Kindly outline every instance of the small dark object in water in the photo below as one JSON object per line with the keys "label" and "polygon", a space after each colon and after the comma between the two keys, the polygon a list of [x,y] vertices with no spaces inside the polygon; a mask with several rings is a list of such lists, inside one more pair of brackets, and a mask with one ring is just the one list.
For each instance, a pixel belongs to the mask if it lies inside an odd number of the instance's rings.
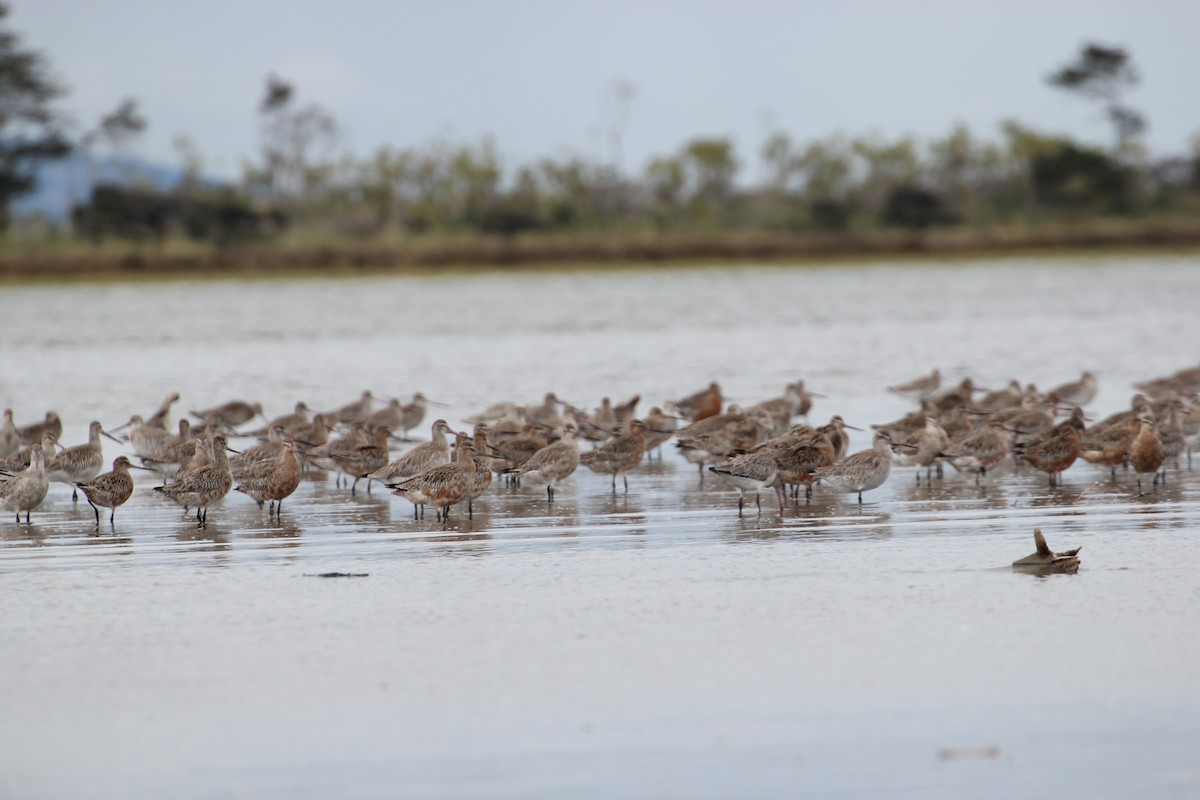
{"label": "small dark object in water", "polygon": [[335,578],[361,577],[365,577],[369,576],[369,573],[354,573],[332,572],[326,572],[328,573],[310,574],[305,574],[306,577]]}
{"label": "small dark object in water", "polygon": [[1012,566],[1014,570],[1043,575],[1055,573],[1062,573],[1073,574],[1078,571],[1080,560],[1077,556],[1082,547],[1057,553],[1053,552],[1049,547],[1040,529],[1035,528],[1034,537],[1037,550],[1032,554],[1013,562]]}
{"label": "small dark object in water", "polygon": [[939,759],[948,761],[969,760],[993,760],[998,758],[1000,754],[1000,746],[992,745],[984,747],[953,747],[941,748],[938,753]]}

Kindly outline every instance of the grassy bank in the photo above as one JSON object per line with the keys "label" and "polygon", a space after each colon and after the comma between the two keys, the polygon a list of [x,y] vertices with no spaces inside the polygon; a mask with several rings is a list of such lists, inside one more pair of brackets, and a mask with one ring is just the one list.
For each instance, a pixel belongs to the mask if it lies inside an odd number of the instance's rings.
{"label": "grassy bank", "polygon": [[78,276],[248,274],[317,273],[328,270],[398,271],[449,268],[533,267],[547,265],[731,262],[827,261],[844,258],[931,257],[974,257],[1043,252],[1102,252],[1106,250],[1159,250],[1200,248],[1200,220],[1123,220],[1099,222],[982,229],[952,228],[915,232],[889,230],[847,233],[785,233],[737,232],[707,234],[637,232],[501,237],[433,237],[356,240],[295,234],[270,243],[218,250],[181,239],[152,244],[107,243],[94,245],[71,241],[9,239],[0,246],[0,278],[49,278]]}

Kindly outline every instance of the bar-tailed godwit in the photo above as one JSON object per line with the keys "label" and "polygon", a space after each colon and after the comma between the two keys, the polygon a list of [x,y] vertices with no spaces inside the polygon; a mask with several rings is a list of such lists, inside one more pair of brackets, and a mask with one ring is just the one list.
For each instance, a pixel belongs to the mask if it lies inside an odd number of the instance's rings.
{"label": "bar-tailed godwit", "polygon": [[30,465],[22,471],[0,479],[0,504],[16,514],[16,521],[20,523],[20,512],[24,511],[26,515],[26,525],[30,523],[30,511],[40,505],[45,498],[49,487],[41,445],[33,445]]}
{"label": "bar-tailed godwit", "polygon": [[97,476],[89,481],[77,483],[78,489],[82,491],[95,512],[97,529],[100,521],[99,507],[110,508],[110,526],[114,523],[115,509],[126,502],[132,494],[134,487],[134,482],[130,473],[130,469],[154,470],[133,465],[126,456],[122,455],[113,460],[111,471]]}
{"label": "bar-tailed godwit", "polygon": [[448,521],[450,508],[468,497],[475,478],[476,469],[474,444],[469,439],[465,439],[456,446],[456,457],[454,462],[435,467],[402,482],[387,484],[396,494],[410,500],[417,509],[429,504],[435,505],[438,521]]}
{"label": "bar-tailed godwit", "polygon": [[186,507],[196,506],[198,526],[203,527],[207,525],[207,512],[209,505],[223,498],[231,490],[233,479],[227,453],[228,445],[224,436],[218,435],[212,438],[212,463],[198,469],[190,470],[174,481],[164,486],[154,487],[154,490],[171,497]]}
{"label": "bar-tailed godwit", "polygon": [[739,490],[738,507],[738,515],[742,516],[746,491],[754,491],[757,510],[761,515],[761,505],[760,492],[762,488],[773,486],[782,512],[784,504],[782,492],[779,480],[779,470],[774,453],[767,448],[737,456],[720,465],[708,467],[710,471]]}
{"label": "bar-tailed godwit", "polygon": [[935,368],[929,375],[920,377],[898,385],[887,387],[887,390],[906,398],[920,402],[934,395],[941,386],[941,377],[940,370]]}
{"label": "bar-tailed godwit", "polygon": [[4,458],[18,451],[21,446],[21,441],[14,423],[13,416],[13,410],[10,408],[3,411],[3,422],[0,426],[0,458]]}
{"label": "bar-tailed godwit", "polygon": [[231,429],[248,422],[257,417],[263,417],[263,410],[261,404],[238,400],[233,400],[223,404],[199,411],[189,411],[191,415],[201,420],[206,424],[215,423],[226,428]]}
{"label": "bar-tailed godwit", "polygon": [[46,462],[47,477],[50,481],[71,484],[73,491],[72,501],[77,501],[76,483],[89,481],[99,475],[103,466],[103,453],[100,439],[101,435],[112,437],[105,433],[100,422],[92,421],[89,427],[89,441],[85,444],[66,448]]}
{"label": "bar-tailed godwit", "polygon": [[43,433],[50,432],[56,440],[62,435],[62,422],[58,414],[53,411],[47,411],[44,421],[16,427],[16,430],[20,443],[25,446],[40,445]]}
{"label": "bar-tailed godwit", "polygon": [[628,489],[627,473],[641,462],[645,451],[645,425],[643,421],[635,419],[629,422],[627,432],[617,436],[604,445],[580,456],[580,462],[594,472],[612,475],[612,489],[616,492],[616,479],[619,474],[623,478],[626,493]]}
{"label": "bar-tailed godwit", "polygon": [[293,442],[285,441],[281,443],[279,454],[275,459],[256,462],[249,468],[243,471],[234,490],[248,495],[255,500],[261,510],[264,501],[268,503],[268,515],[277,514],[281,511],[282,501],[293,493],[300,484],[301,470],[296,447]]}
{"label": "bar-tailed godwit", "polygon": [[568,426],[561,439],[538,450],[517,469],[520,474],[535,474],[547,482],[548,501],[553,502],[557,483],[574,473],[580,462],[580,451],[574,435],[574,429]]}
{"label": "bar-tailed godwit", "polygon": [[876,430],[873,448],[857,452],[830,466],[817,470],[815,479],[826,483],[842,493],[857,493],[858,501],[862,505],[862,493],[879,487],[885,482],[890,474],[893,452],[893,443],[890,433],[884,429]]}
{"label": "bar-tailed godwit", "polygon": [[1074,406],[1086,406],[1094,400],[1098,390],[1098,384],[1095,374],[1089,371],[1084,371],[1080,379],[1076,381],[1063,384],[1052,389],[1048,394],[1055,394],[1060,402]]}

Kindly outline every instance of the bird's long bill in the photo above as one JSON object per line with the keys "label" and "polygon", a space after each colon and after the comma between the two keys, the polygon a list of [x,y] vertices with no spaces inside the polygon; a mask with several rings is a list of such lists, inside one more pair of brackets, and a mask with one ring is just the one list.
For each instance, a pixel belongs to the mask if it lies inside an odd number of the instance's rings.
{"label": "bird's long bill", "polygon": [[425,400],[426,404],[437,407],[442,407],[446,408],[450,407],[450,404],[442,402],[431,400],[427,398]]}
{"label": "bird's long bill", "polygon": [[809,396],[822,399],[827,399],[827,396],[821,393],[812,391],[810,390],[806,390],[805,393]]}
{"label": "bird's long bill", "polygon": [[242,452],[226,445],[225,449],[229,452],[236,454],[240,454]]}
{"label": "bird's long bill", "polygon": [[158,472],[155,469],[143,466],[135,465],[131,463],[129,466],[130,469],[135,469],[145,471],[154,472]]}
{"label": "bird's long bill", "polygon": [[125,443],[120,439],[112,435],[108,431],[100,430],[102,435],[119,444]]}
{"label": "bird's long bill", "polygon": [[[843,422],[842,425],[844,428],[857,431],[862,431],[865,429],[847,424]],[[875,425],[871,427],[876,427]]]}

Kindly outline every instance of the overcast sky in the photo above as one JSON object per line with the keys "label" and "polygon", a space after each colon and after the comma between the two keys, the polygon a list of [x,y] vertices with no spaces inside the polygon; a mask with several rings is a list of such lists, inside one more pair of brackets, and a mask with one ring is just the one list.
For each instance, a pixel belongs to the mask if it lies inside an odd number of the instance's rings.
{"label": "overcast sky", "polygon": [[1155,154],[1182,153],[1200,128],[1200,3],[1192,0],[1004,0],[839,0],[800,2],[619,2],[612,0],[407,0],[12,0],[11,25],[47,57],[69,92],[61,104],[82,131],[126,97],[135,97],[151,123],[137,150],[147,159],[177,164],[172,141],[183,134],[197,142],[211,173],[233,175],[256,148],[255,111],[268,73],[294,82],[301,102],[316,102],[334,114],[342,129],[340,148],[365,153],[385,144],[404,148],[440,139],[472,143],[490,134],[509,162],[576,153],[607,158],[612,152],[604,132],[616,124],[615,86],[633,86],[621,155],[625,168],[639,171],[651,156],[670,153],[693,135],[731,135],[743,159],[752,163],[768,130],[782,129],[801,141],[834,133],[943,135],[959,121],[990,138],[1003,118],[1107,144],[1110,132],[1098,108],[1045,86],[1044,77],[1091,40],[1128,47],[1144,80],[1128,97],[1149,119],[1147,142]]}

